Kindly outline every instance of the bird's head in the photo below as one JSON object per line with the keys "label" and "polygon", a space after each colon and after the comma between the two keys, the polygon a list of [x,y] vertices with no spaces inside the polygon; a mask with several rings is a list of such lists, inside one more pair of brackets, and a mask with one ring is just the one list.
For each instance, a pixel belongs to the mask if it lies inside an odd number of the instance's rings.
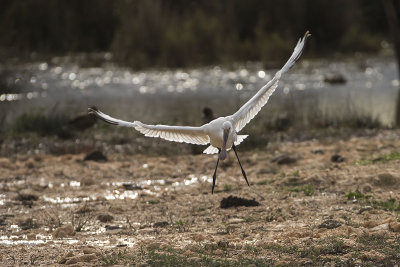
{"label": "bird's head", "polygon": [[224,132],[228,132],[229,133],[231,131],[232,127],[232,123],[228,121],[225,121],[222,126],[222,128]]}

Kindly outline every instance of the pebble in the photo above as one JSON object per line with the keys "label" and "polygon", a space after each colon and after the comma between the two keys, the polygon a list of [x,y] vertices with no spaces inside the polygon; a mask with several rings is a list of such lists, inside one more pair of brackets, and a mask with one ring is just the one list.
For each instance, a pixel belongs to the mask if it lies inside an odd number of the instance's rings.
{"label": "pebble", "polygon": [[80,182],[82,186],[90,186],[96,184],[95,180],[91,177],[86,177],[82,178]]}
{"label": "pebble", "polygon": [[62,256],[58,262],[60,264],[65,264],[67,260],[73,256],[73,253],[74,252],[70,251],[68,252]]}
{"label": "pebble", "polygon": [[187,250],[181,255],[185,256],[185,257],[190,255],[191,253],[191,251],[189,250]]}
{"label": "pebble", "polygon": [[81,251],[85,254],[94,254],[98,255],[100,253],[97,249],[90,247],[86,247],[88,248],[85,248]]}
{"label": "pebble", "polygon": [[226,239],[222,239],[217,242],[218,247],[225,248],[227,248],[229,245],[229,240]]}
{"label": "pebble", "polygon": [[94,151],[89,153],[85,156],[84,161],[92,160],[90,161],[103,161],[103,162],[107,161],[107,157],[100,151]]}
{"label": "pebble", "polygon": [[378,175],[377,179],[374,180],[374,184],[377,186],[393,186],[397,184],[399,180],[399,178],[389,173],[382,173]]}
{"label": "pebble", "polygon": [[368,228],[373,228],[379,225],[381,223],[375,220],[371,220],[369,221],[364,222],[363,227]]}
{"label": "pebble", "polygon": [[389,223],[389,229],[394,232],[400,232],[400,223],[393,221]]}
{"label": "pebble", "polygon": [[75,264],[81,262],[90,262],[97,259],[97,256],[94,254],[85,254],[83,255],[77,256],[69,258],[65,263],[67,265]]}
{"label": "pebble", "polygon": [[331,161],[336,163],[340,163],[346,160],[345,159],[345,158],[338,154],[336,154],[331,157]]}
{"label": "pebble", "polygon": [[328,219],[330,220],[327,220],[320,224],[318,227],[319,228],[333,229],[338,227],[342,225],[343,224],[336,220]]}
{"label": "pebble", "polygon": [[236,224],[244,222],[246,220],[239,218],[232,218],[227,220],[228,224]]}
{"label": "pebble", "polygon": [[192,238],[193,238],[193,240],[197,242],[201,242],[205,240],[207,238],[203,235],[201,234],[194,234]]}
{"label": "pebble", "polygon": [[224,250],[218,249],[214,251],[214,254],[217,255],[221,255],[225,252],[222,251]]}
{"label": "pebble", "polygon": [[279,165],[289,164],[296,163],[297,159],[293,157],[288,155],[278,155],[270,160],[271,163],[275,162]]}
{"label": "pebble", "polygon": [[56,229],[52,234],[54,238],[65,238],[70,236],[74,236],[76,233],[71,224],[67,224],[67,225],[62,226]]}
{"label": "pebble", "polygon": [[99,214],[97,217],[97,218],[99,221],[104,223],[113,221],[114,219],[115,218],[111,215],[106,213],[104,214]]}

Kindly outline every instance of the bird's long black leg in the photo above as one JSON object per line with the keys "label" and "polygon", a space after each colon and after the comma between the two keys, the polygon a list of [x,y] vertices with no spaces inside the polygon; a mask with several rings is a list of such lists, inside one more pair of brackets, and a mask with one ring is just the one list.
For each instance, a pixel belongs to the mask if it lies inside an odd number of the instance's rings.
{"label": "bird's long black leg", "polygon": [[[219,162],[219,155],[218,158],[214,173],[213,178],[212,193],[213,195],[216,179],[216,174]],[[219,154],[221,150],[219,148],[218,150],[218,154]]]}
{"label": "bird's long black leg", "polygon": [[234,151],[236,156],[241,169],[243,175],[245,179],[248,186],[249,186],[249,183],[245,172],[243,168],[239,159],[235,145],[232,146],[232,147]]}

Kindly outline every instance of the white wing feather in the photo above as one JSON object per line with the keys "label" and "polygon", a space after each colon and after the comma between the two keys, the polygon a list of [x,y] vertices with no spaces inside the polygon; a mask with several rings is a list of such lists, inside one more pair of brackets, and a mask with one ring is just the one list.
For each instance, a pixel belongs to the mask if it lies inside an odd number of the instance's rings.
{"label": "white wing feather", "polygon": [[291,56],[282,69],[277,72],[273,78],[264,86],[246,103],[234,114],[230,116],[233,119],[235,128],[237,132],[244,128],[246,124],[250,122],[258,113],[261,109],[268,101],[269,97],[273,94],[278,85],[281,75],[286,72],[294,65],[301,55],[304,48],[307,37],[310,36],[309,32],[307,31],[304,37],[300,38]]}
{"label": "white wing feather", "polygon": [[88,108],[88,110],[89,114],[93,114],[95,115],[102,120],[108,123],[115,125],[127,127],[136,127],[136,124],[131,122],[124,121],[122,120],[116,119],[108,115],[103,113],[97,109],[92,108]]}
{"label": "white wing feather", "polygon": [[176,126],[156,125],[147,125],[140,122],[139,121],[129,122],[117,119],[110,116],[101,112],[101,111],[89,108],[89,113],[94,114],[101,119],[108,123],[120,126],[128,127],[132,127],[141,133],[148,137],[158,137],[169,141],[190,143],[192,144],[205,145],[210,142],[208,135],[204,133],[203,128],[201,127]]}
{"label": "white wing feather", "polygon": [[157,125],[147,125],[142,123],[138,121],[133,122],[136,124],[135,129],[137,130],[146,136],[151,137],[158,137],[169,141],[190,143],[192,144],[205,145],[210,142],[209,136],[203,131],[202,127],[177,126]]}
{"label": "white wing feather", "polygon": [[[217,154],[218,152],[218,148],[214,147],[215,146],[210,145],[208,148],[203,151],[203,153],[208,154]],[[238,146],[242,141],[248,137],[248,135],[238,135],[237,138],[238,139],[234,142],[235,146]],[[229,151],[230,149],[231,148],[227,149]]]}

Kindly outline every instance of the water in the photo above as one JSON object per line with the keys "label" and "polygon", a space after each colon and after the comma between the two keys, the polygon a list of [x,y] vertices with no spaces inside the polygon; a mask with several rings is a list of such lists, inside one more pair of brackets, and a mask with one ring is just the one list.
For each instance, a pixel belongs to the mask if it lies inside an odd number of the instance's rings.
{"label": "water", "polygon": [[[64,112],[70,115],[85,112],[88,106],[95,105],[106,113],[128,120],[140,120],[147,123],[201,124],[201,110],[206,106],[212,108],[217,116],[225,116],[233,113],[273,76],[276,70],[264,70],[260,64],[250,64],[232,69],[226,69],[218,66],[186,70],[133,72],[128,69],[111,66],[99,68],[84,68],[56,59],[51,62],[41,62],[14,66],[5,68],[7,75],[0,91],[0,122],[9,125],[18,114],[35,110],[47,113]],[[394,113],[399,83],[397,76],[396,62],[391,58],[382,56],[359,59],[349,58],[343,61],[318,60],[314,61],[302,60],[282,78],[279,88],[262,111],[259,120],[270,120],[283,114],[296,118],[297,122],[307,124],[310,118],[323,117],[320,119],[342,119],[347,116],[366,116],[377,120],[390,127],[394,121]],[[333,85],[324,82],[324,75],[335,73],[343,75],[348,82],[344,84]]]}

